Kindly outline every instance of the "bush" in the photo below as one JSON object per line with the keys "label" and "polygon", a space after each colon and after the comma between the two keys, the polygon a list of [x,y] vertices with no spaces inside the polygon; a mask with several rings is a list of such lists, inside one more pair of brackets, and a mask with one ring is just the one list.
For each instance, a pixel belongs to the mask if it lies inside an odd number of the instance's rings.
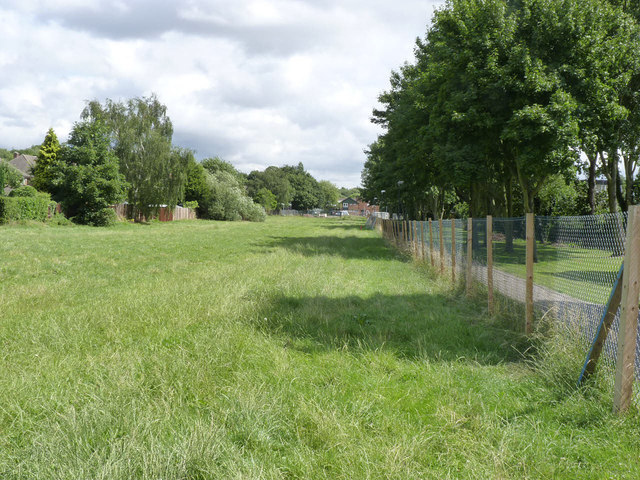
{"label": "bush", "polygon": [[200,205],[201,217],[216,220],[238,221],[240,220],[257,221],[264,221],[266,215],[263,208],[252,201],[251,198],[247,197],[237,180],[229,172],[221,171],[214,174],[207,174],[207,182],[208,190],[207,194]]}
{"label": "bush", "polygon": [[39,194],[35,197],[0,197],[0,224],[12,221],[28,220],[45,221],[48,216],[49,206],[51,202],[48,195]]}
{"label": "bush", "polygon": [[48,223],[52,225],[72,225],[73,223],[61,213],[55,213],[52,217],[47,220],[47,224]]}
{"label": "bush", "polygon": [[185,201],[182,206],[185,208],[197,209],[199,205],[198,202],[198,201],[193,200],[195,201]]}
{"label": "bush", "polygon": [[117,224],[117,215],[114,209],[106,207],[99,210],[85,213],[83,217],[79,219],[81,224],[82,223],[93,226],[111,226]]}
{"label": "bush", "polygon": [[23,185],[13,190],[9,193],[9,197],[36,197],[38,193],[36,189],[32,186],[28,185]]}

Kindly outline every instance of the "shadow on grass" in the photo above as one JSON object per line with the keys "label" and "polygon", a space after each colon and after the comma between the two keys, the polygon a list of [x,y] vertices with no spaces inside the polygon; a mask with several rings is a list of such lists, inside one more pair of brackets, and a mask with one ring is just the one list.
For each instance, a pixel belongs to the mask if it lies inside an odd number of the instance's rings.
{"label": "shadow on grass", "polygon": [[340,256],[346,259],[361,259],[398,260],[398,254],[393,250],[388,248],[382,239],[373,237],[365,237],[351,236],[341,237],[329,236],[297,237],[269,237],[264,241],[253,245],[259,248],[270,249],[283,248],[291,252],[305,256],[328,255]]}
{"label": "shadow on grass", "polygon": [[345,222],[336,221],[322,225],[322,228],[330,230],[342,229],[343,230],[359,230],[364,229],[365,223],[359,222]]}
{"label": "shadow on grass", "polygon": [[555,272],[541,272],[544,276],[557,277],[568,280],[582,283],[593,284],[605,287],[612,288],[617,275],[617,271],[611,270],[607,271],[589,270],[567,270],[569,271]]}
{"label": "shadow on grass", "polygon": [[479,318],[476,305],[470,302],[461,302],[442,295],[413,294],[409,295],[381,295],[365,298],[354,295],[338,298],[319,296],[297,298],[285,296],[273,296],[254,321],[256,327],[268,333],[283,336],[286,347],[298,349],[307,353],[330,350],[349,349],[360,351],[389,350],[401,358],[453,361],[463,358],[483,364],[495,364],[522,360],[521,353],[529,346],[521,335],[490,324]]}

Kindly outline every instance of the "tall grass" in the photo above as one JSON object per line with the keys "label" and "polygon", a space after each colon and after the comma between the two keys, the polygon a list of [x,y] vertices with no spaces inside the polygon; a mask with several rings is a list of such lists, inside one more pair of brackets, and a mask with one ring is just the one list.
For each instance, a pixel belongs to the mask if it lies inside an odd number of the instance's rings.
{"label": "tall grass", "polygon": [[388,248],[375,232],[361,230],[362,222],[351,219],[270,218],[263,224],[192,221],[96,229],[76,226],[11,226],[0,230],[0,479],[103,479],[310,478],[639,478],[639,414],[620,418],[610,413],[610,401],[598,384],[585,390],[572,389],[566,381],[571,372],[551,372],[578,354],[552,350],[553,343],[536,343],[536,364],[526,358],[530,342],[487,316],[483,304],[458,298],[447,283]]}

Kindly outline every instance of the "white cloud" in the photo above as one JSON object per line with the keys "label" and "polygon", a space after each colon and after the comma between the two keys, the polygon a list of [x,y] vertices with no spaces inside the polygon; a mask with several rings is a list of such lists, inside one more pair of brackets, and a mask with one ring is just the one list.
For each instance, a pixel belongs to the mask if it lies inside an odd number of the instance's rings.
{"label": "white cloud", "polygon": [[250,0],[231,2],[220,0],[193,0],[177,2],[167,0],[107,1],[66,0],[53,3],[42,0],[8,0],[0,8],[4,34],[0,65],[4,73],[0,80],[0,147],[19,147],[40,143],[51,125],[63,140],[88,99],[123,99],[155,92],[166,106],[174,125],[174,142],[197,150],[199,158],[220,155],[244,171],[300,162],[317,177],[347,186],[358,185],[364,158],[363,149],[374,140],[379,130],[368,122],[378,94],[387,87],[390,70],[411,59],[414,37],[423,36],[435,1],[405,0],[401,5],[383,0]]}

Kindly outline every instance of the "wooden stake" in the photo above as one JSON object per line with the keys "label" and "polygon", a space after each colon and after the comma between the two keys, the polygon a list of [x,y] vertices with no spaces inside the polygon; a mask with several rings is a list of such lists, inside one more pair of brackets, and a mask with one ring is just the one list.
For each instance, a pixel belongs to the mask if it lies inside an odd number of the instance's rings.
{"label": "wooden stake", "polygon": [[441,216],[439,219],[439,226],[440,258],[440,274],[444,274],[445,269],[444,260],[444,254],[443,233],[443,221]]}
{"label": "wooden stake", "polygon": [[488,299],[488,310],[491,316],[494,312],[494,303],[493,280],[493,263],[492,238],[493,240],[492,216],[488,214],[486,223],[487,233],[487,277]]}
{"label": "wooden stake", "polygon": [[628,213],[627,232],[626,239],[619,332],[618,333],[616,372],[614,387],[614,411],[622,413],[627,411],[631,403],[633,390],[634,372],[634,367],[636,351],[638,320],[638,305],[640,294],[640,206],[630,206]]}
{"label": "wooden stake", "polygon": [[455,226],[455,219],[451,217],[451,239],[452,243],[451,250],[451,262],[452,278],[452,282],[455,283],[456,277],[456,259]]}
{"label": "wooden stake", "polygon": [[430,218],[428,222],[429,228],[429,242],[430,256],[431,266],[433,267],[435,266],[434,259],[433,235],[432,228],[432,219]]}
{"label": "wooden stake", "polygon": [[466,277],[466,292],[467,296],[470,296],[472,292],[472,266],[473,230],[473,220],[470,216],[468,219],[467,232],[467,254]]}
{"label": "wooden stake", "polygon": [[424,230],[425,225],[424,222],[420,222],[420,233],[421,253],[421,258],[423,262],[425,261],[426,257],[426,251],[424,235],[425,229]]}
{"label": "wooden stake", "polygon": [[622,279],[624,268],[624,262],[619,271],[615,282],[606,306],[605,312],[602,316],[594,339],[581,373],[578,383],[579,386],[594,373],[605,342],[621,302],[622,292]]}
{"label": "wooden stake", "polygon": [[535,238],[534,233],[534,213],[527,213],[526,216],[526,307],[525,330],[526,335],[530,335],[532,333],[533,323],[533,275]]}

